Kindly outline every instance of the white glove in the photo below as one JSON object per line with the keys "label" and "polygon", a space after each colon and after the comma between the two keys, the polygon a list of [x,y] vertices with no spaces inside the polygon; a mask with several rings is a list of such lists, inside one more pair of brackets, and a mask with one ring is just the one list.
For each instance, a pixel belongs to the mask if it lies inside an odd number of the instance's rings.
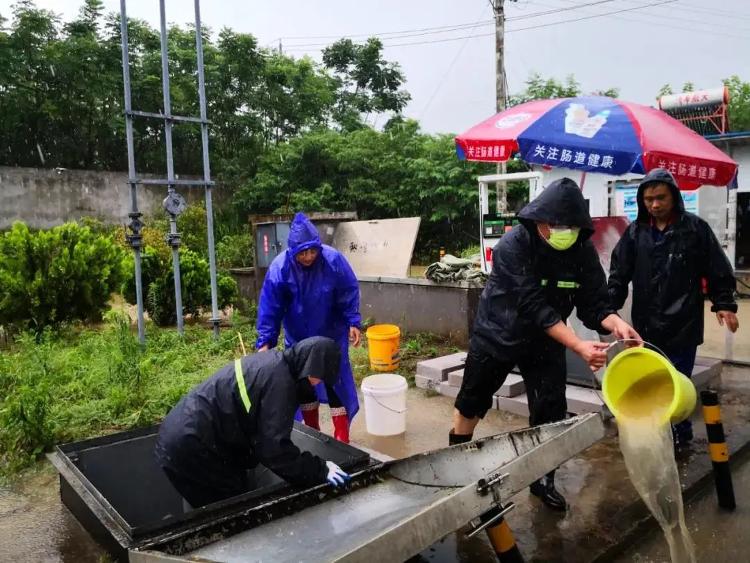
{"label": "white glove", "polygon": [[328,469],[327,482],[336,487],[342,486],[350,480],[350,475],[344,471],[336,464],[330,461],[326,461],[326,465]]}

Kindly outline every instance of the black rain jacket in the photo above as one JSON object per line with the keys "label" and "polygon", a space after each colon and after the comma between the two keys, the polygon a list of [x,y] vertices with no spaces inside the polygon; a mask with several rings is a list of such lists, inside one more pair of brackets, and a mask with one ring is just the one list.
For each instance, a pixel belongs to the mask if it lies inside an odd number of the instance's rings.
{"label": "black rain jacket", "polygon": [[155,452],[159,463],[175,472],[196,477],[204,473],[203,466],[214,465],[202,461],[220,459],[222,464],[232,468],[249,469],[260,463],[293,485],[308,487],[323,483],[327,475],[326,461],[308,452],[301,452],[290,439],[297,406],[297,381],[312,375],[332,385],[337,381],[341,354],[338,346],[332,339],[312,336],[283,351],[272,350],[243,357],[241,363],[247,394],[251,404],[250,411],[246,411],[239,391],[234,362],[226,365],[204,382],[191,390],[170,412],[161,424]]}
{"label": "black rain jacket", "polygon": [[[645,176],[637,191],[638,217],[631,223],[612,253],[608,290],[612,307],[618,310],[623,306],[628,294],[628,283],[633,282],[632,318],[634,327],[644,340],[670,352],[699,345],[703,342],[704,310],[701,279],[707,279],[708,296],[713,304],[712,311],[737,311],[737,306],[734,300],[735,281],[731,265],[709,225],[697,216],[685,211],[682,195],[672,175],[666,169],[654,169]],[[669,186],[674,199],[676,218],[658,242],[654,240],[650,216],[643,200],[644,189],[652,183],[664,183]]]}
{"label": "black rain jacket", "polygon": [[[608,304],[605,274],[590,238],[595,230],[580,188],[572,179],[564,178],[552,183],[535,199],[523,208],[519,214],[520,224],[502,237],[493,250],[492,272],[481,297],[472,335],[472,343],[501,360],[515,361],[529,350],[529,346],[539,339],[547,338],[545,330],[566,319],[575,307],[578,316],[588,328],[602,332],[601,321],[613,311]],[[536,221],[581,228],[578,240],[571,248],[563,251],[555,250],[537,234]]]}

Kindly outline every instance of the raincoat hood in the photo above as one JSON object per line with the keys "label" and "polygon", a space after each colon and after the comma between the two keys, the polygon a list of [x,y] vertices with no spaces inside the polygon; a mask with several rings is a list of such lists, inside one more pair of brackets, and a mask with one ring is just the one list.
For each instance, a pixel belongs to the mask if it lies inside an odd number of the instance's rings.
{"label": "raincoat hood", "polygon": [[312,248],[316,248],[320,250],[322,246],[318,231],[311,221],[307,217],[305,214],[300,212],[296,214],[291,224],[288,240],[288,252],[293,256],[305,250]]}
{"label": "raincoat hood", "polygon": [[317,336],[305,339],[284,350],[284,358],[293,377],[297,380],[312,376],[320,379],[330,386],[336,384],[339,378],[339,373],[341,358],[341,351],[338,344],[331,338]]}
{"label": "raincoat hood", "polygon": [[541,194],[529,203],[519,212],[518,217],[532,232],[536,232],[534,222],[542,222],[554,225],[566,225],[580,228],[579,242],[589,238],[594,232],[593,223],[581,190],[577,184],[569,178],[562,178],[551,183],[543,190]]}
{"label": "raincoat hood", "polygon": [[638,214],[637,219],[638,222],[650,222],[650,216],[643,200],[643,195],[646,188],[655,183],[663,183],[669,186],[671,192],[674,200],[674,210],[678,215],[683,215],[685,211],[684,203],[682,197],[681,192],[673,175],[667,170],[663,168],[657,168],[650,171],[643,179],[639,185],[637,195]]}

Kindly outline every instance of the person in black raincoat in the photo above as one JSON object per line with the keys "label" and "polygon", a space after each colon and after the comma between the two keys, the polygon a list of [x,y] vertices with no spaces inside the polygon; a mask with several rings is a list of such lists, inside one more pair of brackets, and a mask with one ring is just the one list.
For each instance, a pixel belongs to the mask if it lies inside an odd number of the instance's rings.
{"label": "person in black raincoat", "polygon": [[[609,305],[605,275],[590,237],[595,230],[580,188],[568,177],[552,183],[519,213],[520,223],[502,237],[493,250],[491,274],[481,297],[469,347],[462,385],[455,402],[453,426],[448,438],[451,444],[469,441],[478,422],[492,405],[492,397],[513,367],[518,366],[525,382],[530,414],[530,425],[537,425],[564,419],[567,413],[565,392],[567,375],[565,352],[566,347],[576,352],[595,370],[605,364],[607,343],[581,340],[565,322],[575,306],[579,318],[591,329],[603,332],[612,332],[619,338],[639,338],[635,332]],[[565,510],[568,505],[554,486],[554,471],[532,485],[530,490],[552,509]]]}
{"label": "person in black raincoat", "polygon": [[338,377],[341,352],[338,345],[330,338],[312,336],[283,351],[271,351],[244,357],[226,365],[180,400],[161,423],[155,450],[157,461],[173,485],[191,507],[198,507],[246,492],[252,487],[247,472],[258,464],[263,465],[293,485],[301,487],[313,486],[327,481],[336,486],[343,484],[350,477],[335,464],[298,449],[290,440],[297,404],[298,383],[307,377],[313,385],[322,381],[333,386]]}
{"label": "person in black raincoat", "polygon": [[[734,299],[735,283],[732,267],[710,227],[703,219],[685,211],[682,195],[672,174],[664,169],[654,169],[645,176],[637,191],[638,217],[625,232],[612,253],[608,290],[612,307],[619,311],[628,296],[630,281],[633,285],[632,322],[644,340],[654,345],[665,354],[680,372],[690,377],[694,368],[697,346],[703,342],[704,318],[704,297],[702,291],[702,280],[707,280],[707,291],[720,325],[726,325],[733,333],[738,329],[737,306]],[[687,420],[674,426],[675,446],[685,445],[693,439],[691,422]]]}

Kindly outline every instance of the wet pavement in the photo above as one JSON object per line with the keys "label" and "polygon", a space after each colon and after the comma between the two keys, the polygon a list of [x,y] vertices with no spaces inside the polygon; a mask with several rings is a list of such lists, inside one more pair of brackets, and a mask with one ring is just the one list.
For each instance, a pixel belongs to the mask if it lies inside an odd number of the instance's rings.
{"label": "wet pavement", "polygon": [[[711,561],[715,563],[747,561],[750,557],[750,493],[750,462],[744,459],[742,463],[733,465],[733,482],[738,509],[732,512],[725,511],[718,507],[715,491],[712,487],[706,489],[686,506],[686,522],[696,548],[696,558],[698,562]],[[658,531],[653,531],[647,535],[625,555],[615,559],[616,563],[659,563],[669,561],[669,550],[663,537]]]}
{"label": "wet pavement", "polygon": [[[563,465],[558,473],[559,488],[571,503],[571,511],[562,515],[548,510],[525,491],[512,498],[517,507],[507,518],[526,561],[562,562],[607,561],[662,561],[666,547],[653,532],[655,525],[630,483],[617,445],[615,428],[610,423],[607,438]],[[100,561],[104,554],[60,502],[56,473],[47,464],[12,489],[0,489],[0,561],[54,561],[77,562]],[[380,438],[366,434],[364,414],[358,415],[352,428],[352,441],[396,458],[446,446],[453,400],[417,389],[408,389],[407,433],[400,437]],[[737,553],[747,554],[750,525],[748,513],[741,509],[731,516],[711,510],[711,495],[706,500],[699,499],[688,505],[689,526],[698,546],[699,560],[746,560],[744,556],[723,559],[706,554],[723,552],[715,547],[727,532],[746,542]],[[750,441],[750,368],[725,366],[721,382],[717,382],[730,451],[734,453]],[[483,534],[467,540],[461,530],[427,549],[415,560],[439,562],[461,561],[481,563],[497,560]],[[680,457],[680,472],[683,488],[692,496],[712,486],[705,431],[698,412],[694,417],[697,434],[694,447]],[[476,436],[481,437],[526,426],[526,419],[491,410],[478,427]],[[745,464],[735,483],[739,504],[750,480],[750,471]],[[322,408],[324,430],[330,427]]]}
{"label": "wet pavement", "polygon": [[0,562],[98,562],[106,555],[62,504],[60,500],[57,473],[51,465],[46,462],[40,469],[26,476],[23,482],[9,489],[0,488]]}

